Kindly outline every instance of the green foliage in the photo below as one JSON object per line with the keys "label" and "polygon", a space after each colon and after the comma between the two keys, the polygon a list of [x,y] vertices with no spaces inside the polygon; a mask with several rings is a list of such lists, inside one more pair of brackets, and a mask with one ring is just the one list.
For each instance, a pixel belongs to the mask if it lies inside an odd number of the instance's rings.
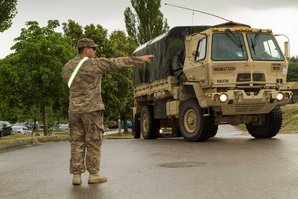
{"label": "green foliage", "polygon": [[124,15],[125,19],[126,29],[127,32],[130,37],[131,38],[132,38],[135,43],[138,43],[137,37],[136,20],[135,14],[133,13],[130,7],[129,7],[125,9]]}
{"label": "green foliage", "polygon": [[131,108],[133,105],[133,98],[131,78],[132,72],[130,69],[122,69],[118,71],[113,73],[105,74],[102,85],[103,87],[102,91],[103,97],[105,103],[106,109],[105,111],[106,121],[112,120],[116,120],[119,116],[122,118],[130,118],[131,116]]}
{"label": "green foliage", "polygon": [[83,31],[82,26],[77,23],[76,22],[72,20],[68,20],[68,23],[62,23],[63,27],[64,34],[65,36],[69,36],[72,40],[72,45],[75,47],[77,43],[77,42],[81,37],[82,39]]}
{"label": "green foliage", "polygon": [[[116,96],[120,99],[120,104],[119,108],[120,116],[123,119],[127,118],[131,118],[131,109],[133,106],[134,97],[133,99],[132,77],[132,70],[128,69],[122,69],[112,74],[114,79],[117,81],[117,85],[118,93],[117,91],[115,92]],[[135,43],[131,38],[127,37],[123,31],[113,31],[110,36],[110,42],[115,56],[119,57],[120,56],[127,56],[131,55],[136,47]]]}
{"label": "green foliage", "polygon": [[137,47],[132,38],[126,36],[126,34],[122,31],[116,30],[112,32],[109,38],[110,40],[110,47],[113,53],[113,56],[118,57],[127,56],[132,54],[136,47]]}
{"label": "green foliage", "polygon": [[[66,86],[63,84],[61,74],[62,66],[71,58],[75,55],[76,51],[72,46],[71,38],[62,36],[62,34],[55,31],[55,28],[59,27],[59,22],[56,20],[49,20],[47,27],[40,27],[37,21],[30,21],[26,23],[27,28],[23,28],[19,37],[15,39],[16,43],[12,48],[16,52],[5,60],[9,63],[1,65],[0,76],[6,76],[5,80],[1,80],[0,84],[6,87],[0,91],[2,95],[9,91],[15,93],[8,100],[14,99],[16,105],[23,108],[27,113],[31,113],[33,118],[36,119],[36,110],[40,111],[43,121],[45,127],[47,126],[46,107],[54,107],[58,114],[65,114],[65,102],[67,98],[67,93]],[[47,133],[47,129],[45,128],[45,136]]]}
{"label": "green foliage", "polygon": [[18,97],[19,93],[18,85],[20,81],[15,67],[11,64],[14,60],[14,56],[8,56],[6,59],[0,60],[0,100],[1,98],[0,105],[0,120],[3,120],[14,121],[18,120],[19,114],[22,113],[22,109],[19,109],[22,107],[21,102]]}
{"label": "green foliage", "polygon": [[[103,81],[103,90],[102,88],[103,94],[103,98],[106,104],[106,108],[105,113],[106,117],[106,121],[112,120],[116,120],[120,116],[122,118],[131,118],[131,108],[133,105],[132,80],[132,70],[128,69],[122,69],[113,73],[105,74]],[[128,56],[132,53],[136,46],[134,42],[131,38],[127,37],[123,31],[113,31],[109,38],[110,48],[113,53],[113,57],[117,57]]]}
{"label": "green foliage", "polygon": [[[287,81],[292,82],[297,82],[298,80],[298,57],[292,57],[289,61],[289,66],[288,70]],[[298,91],[296,90],[294,90],[292,91],[294,95],[293,94],[293,99],[296,103],[297,102],[298,96]]]}
{"label": "green foliage", "polygon": [[17,13],[16,7],[17,3],[17,0],[0,0],[0,32],[4,32],[6,30],[10,27],[11,27],[12,23],[12,19],[14,18]]}
{"label": "green foliage", "polygon": [[91,24],[84,27],[85,31],[84,33],[84,37],[91,38],[96,42],[99,46],[96,52],[96,55],[102,57],[113,57],[113,53],[110,47],[110,44],[108,38],[108,30],[99,25],[98,25]]}
{"label": "green foliage", "polygon": [[298,81],[298,57],[292,57],[289,61],[289,66],[287,79],[289,79],[286,81]]}
{"label": "green foliage", "polygon": [[133,40],[139,44],[142,44],[167,31],[169,28],[166,18],[164,21],[163,15],[160,10],[161,5],[160,4],[161,0],[131,0],[131,4],[134,9],[136,13],[135,15],[129,7],[125,9],[124,13],[126,28],[128,34]]}
{"label": "green foliage", "polygon": [[113,56],[112,50],[111,50],[109,41],[108,36],[108,30],[104,28],[100,25],[96,25],[92,24],[85,26],[84,28],[76,22],[72,20],[68,20],[68,22],[63,24],[64,36],[68,36],[72,39],[72,43],[74,47],[76,47],[78,40],[85,37],[93,39],[95,43],[99,44],[99,48],[97,49],[96,54],[98,56],[109,57]]}

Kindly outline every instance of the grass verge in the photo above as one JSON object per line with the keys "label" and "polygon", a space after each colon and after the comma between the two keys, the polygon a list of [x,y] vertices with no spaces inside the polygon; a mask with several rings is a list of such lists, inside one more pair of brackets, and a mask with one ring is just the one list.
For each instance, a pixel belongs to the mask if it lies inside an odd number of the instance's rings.
{"label": "grass verge", "polygon": [[[41,136],[27,135],[17,134],[6,136],[0,138],[0,145],[2,144],[6,144],[20,142],[26,141],[34,143],[54,141],[64,140],[68,140],[69,138],[69,131],[65,131],[61,132],[54,132],[52,133],[48,136]],[[120,133],[114,134],[104,135],[104,139],[129,139],[133,138],[131,132],[126,132],[128,133]]]}
{"label": "grass verge", "polygon": [[66,140],[69,138],[69,134],[65,133],[59,133],[55,134],[52,134],[48,136],[43,136],[25,135],[17,134],[6,136],[0,138],[0,144],[6,144],[20,142],[26,141],[34,143],[45,142],[55,141],[60,140]]}

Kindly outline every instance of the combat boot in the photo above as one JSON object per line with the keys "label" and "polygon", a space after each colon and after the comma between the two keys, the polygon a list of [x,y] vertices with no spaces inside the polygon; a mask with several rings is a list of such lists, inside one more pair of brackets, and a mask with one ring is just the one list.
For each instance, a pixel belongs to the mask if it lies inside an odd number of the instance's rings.
{"label": "combat boot", "polygon": [[91,184],[106,182],[107,180],[108,179],[104,176],[100,176],[99,174],[90,174],[89,176],[88,183]]}
{"label": "combat boot", "polygon": [[81,185],[82,183],[81,174],[75,174],[73,175],[72,184],[75,185]]}

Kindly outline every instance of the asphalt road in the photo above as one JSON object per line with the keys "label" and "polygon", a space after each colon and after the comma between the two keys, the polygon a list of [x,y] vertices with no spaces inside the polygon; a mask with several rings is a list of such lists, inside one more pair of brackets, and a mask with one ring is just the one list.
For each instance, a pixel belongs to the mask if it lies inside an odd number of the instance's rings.
{"label": "asphalt road", "polygon": [[50,199],[68,198],[89,199],[95,198],[104,199],[229,199],[298,199],[298,135],[278,135],[275,139],[263,140],[257,140],[236,130],[231,125],[220,126],[220,131],[216,137],[204,143],[190,143],[180,139],[136,140],[105,140],[103,145],[101,173],[109,178],[107,183],[92,185],[87,184],[88,173],[83,174],[83,185],[74,187],[71,183],[72,176],[68,173],[69,153],[69,142],[59,142],[46,144],[0,153],[0,198],[7,199],[37,198]]}

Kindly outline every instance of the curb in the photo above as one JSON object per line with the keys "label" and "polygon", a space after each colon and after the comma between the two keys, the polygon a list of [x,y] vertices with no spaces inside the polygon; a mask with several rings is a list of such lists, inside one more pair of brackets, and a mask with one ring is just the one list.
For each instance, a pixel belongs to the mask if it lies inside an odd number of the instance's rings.
{"label": "curb", "polygon": [[6,151],[20,148],[25,147],[29,145],[38,145],[43,143],[54,142],[61,141],[65,141],[69,140],[69,136],[57,137],[59,136],[54,136],[52,137],[42,137],[34,138],[27,140],[22,140],[9,143],[4,144],[0,144],[0,152],[2,152]]}
{"label": "curb", "polygon": [[[20,140],[8,143],[2,144],[0,144],[0,153],[3,152],[5,152],[11,150],[22,148],[28,146],[33,146],[45,143],[61,141],[65,141],[69,140],[69,136],[55,136],[45,137],[41,136],[39,137],[38,137],[26,140]],[[104,139],[132,139],[132,137],[115,137],[109,138],[108,136],[110,135],[105,135]]]}

